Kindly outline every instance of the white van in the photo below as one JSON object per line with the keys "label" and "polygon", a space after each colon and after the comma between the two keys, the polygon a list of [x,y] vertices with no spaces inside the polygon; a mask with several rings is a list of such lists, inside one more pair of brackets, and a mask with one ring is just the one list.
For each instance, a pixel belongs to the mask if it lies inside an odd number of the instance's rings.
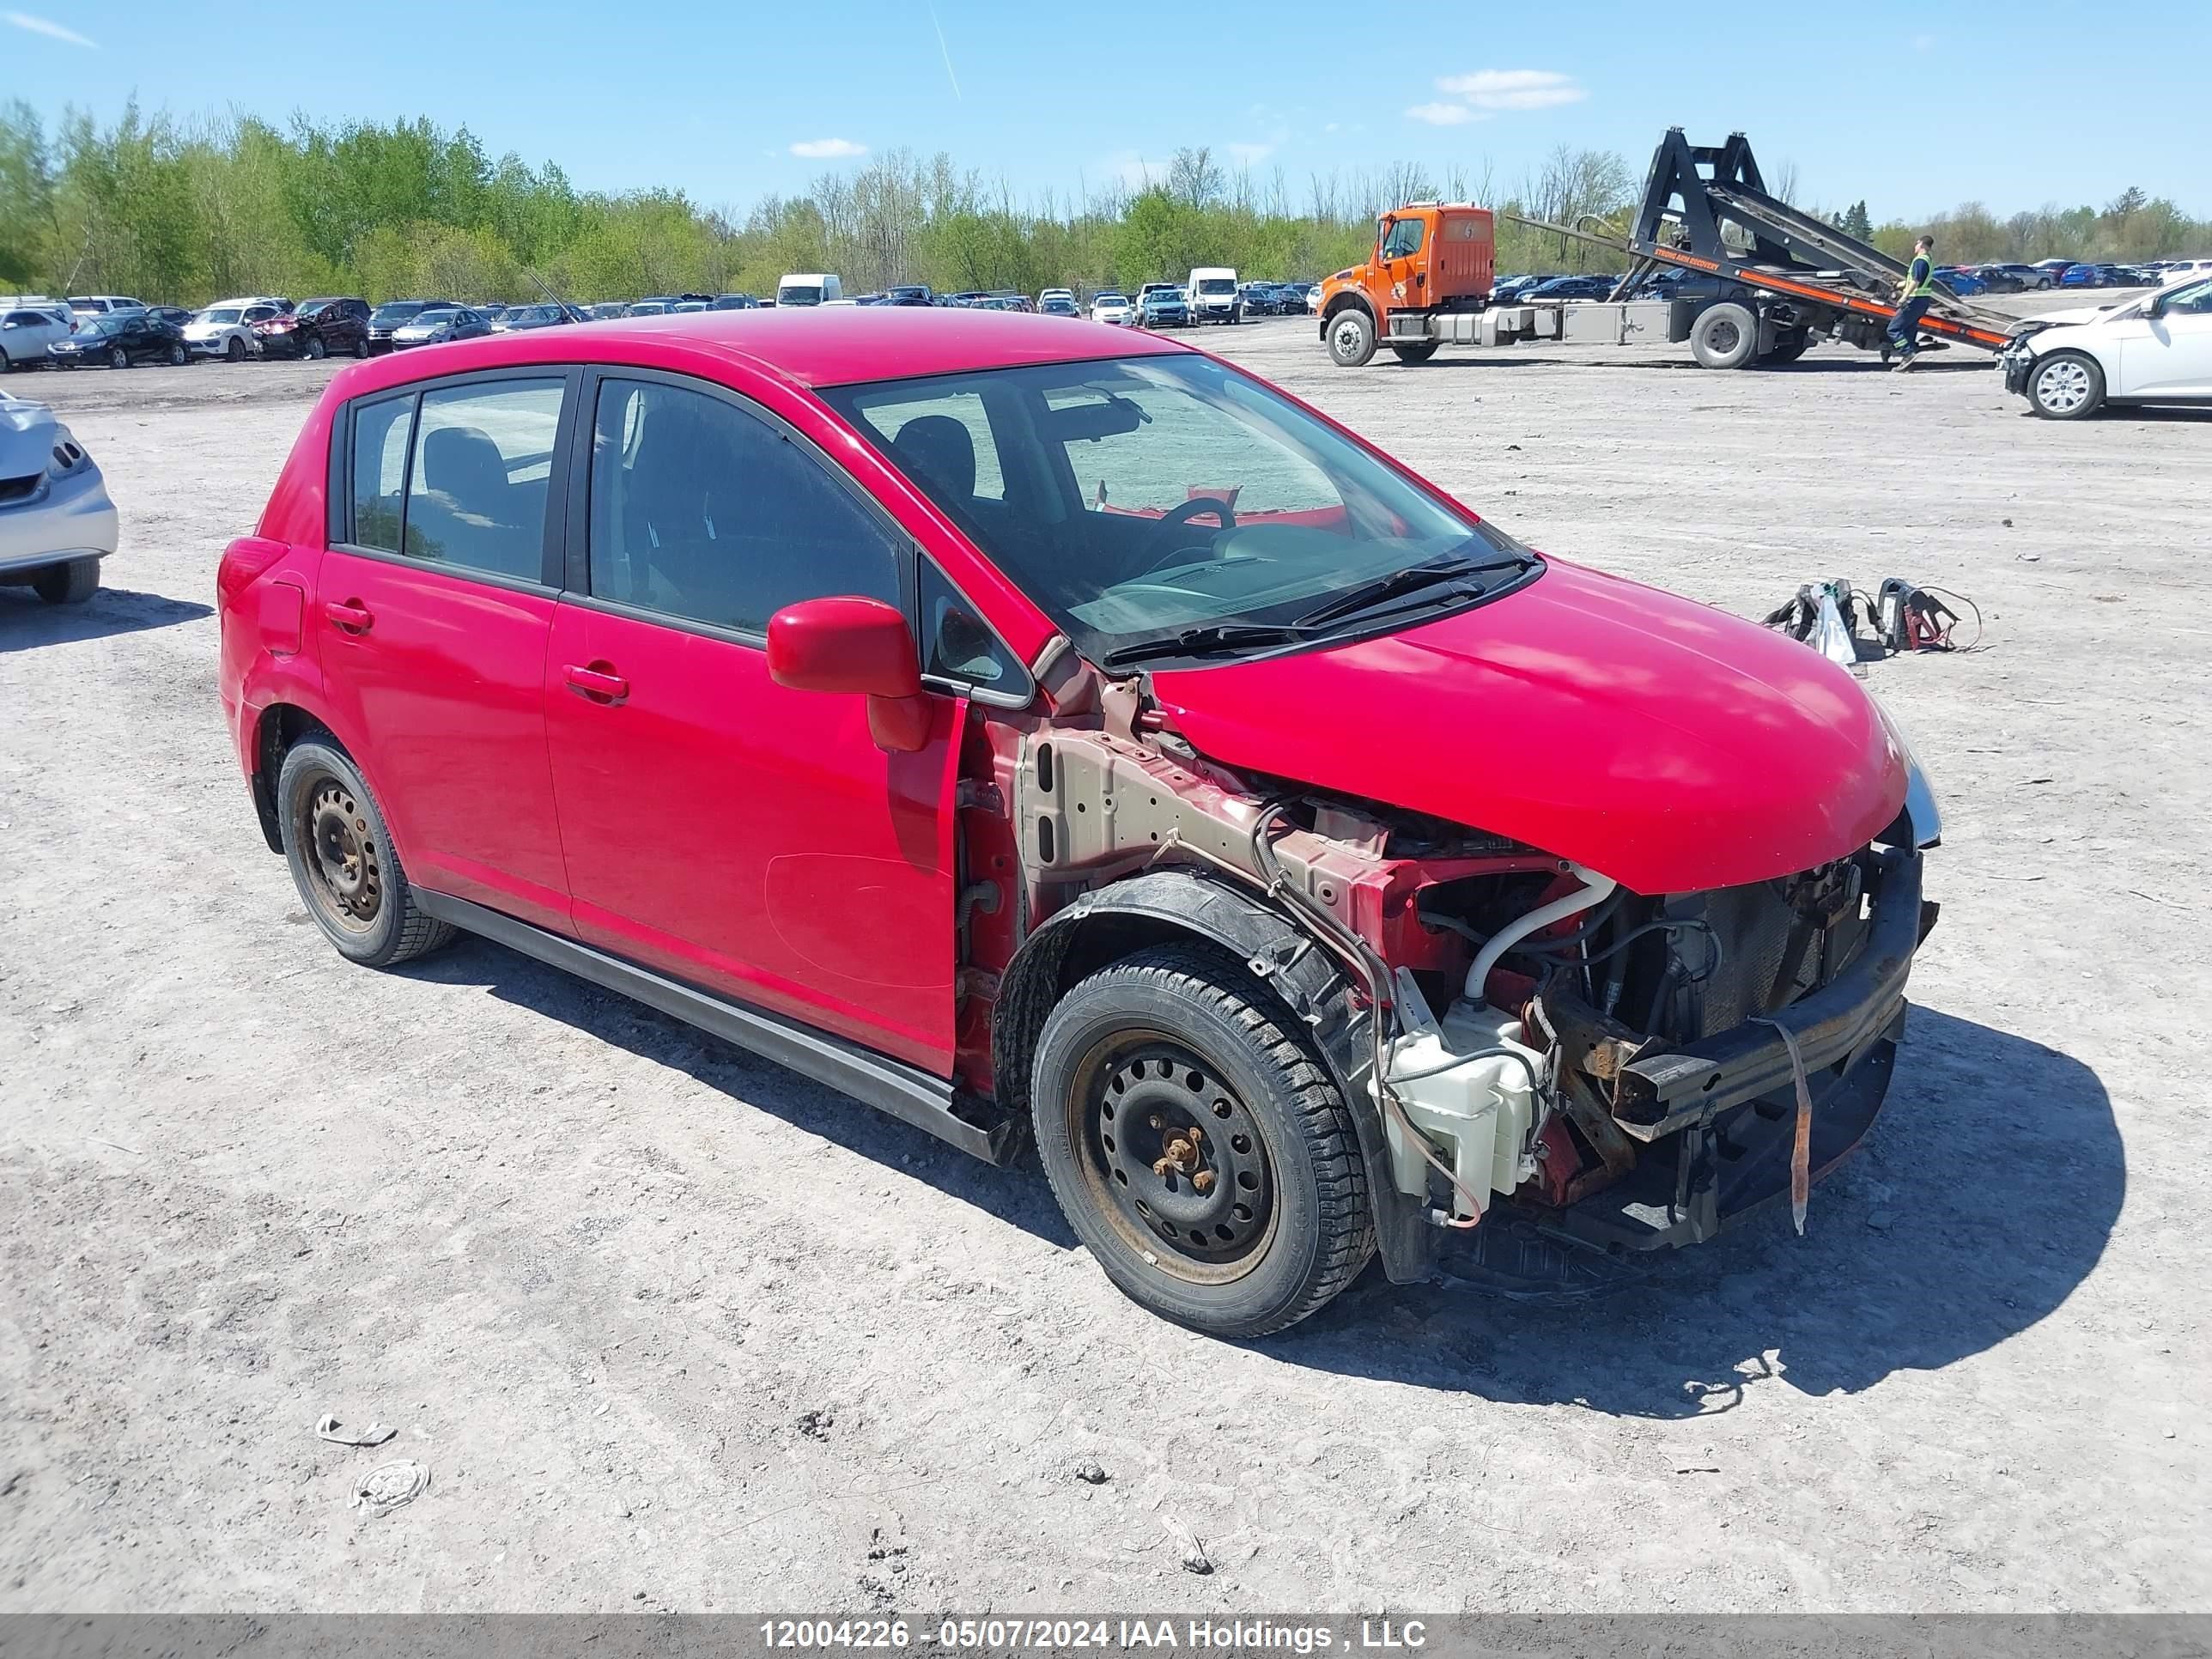
{"label": "white van", "polygon": [[808,307],[842,300],[841,278],[836,274],[810,273],[793,273],[783,276],[779,283],[775,298],[777,307]]}
{"label": "white van", "polygon": [[1242,308],[1237,271],[1227,267],[1202,267],[1191,270],[1185,291],[1193,323],[1209,321],[1232,324],[1241,322]]}

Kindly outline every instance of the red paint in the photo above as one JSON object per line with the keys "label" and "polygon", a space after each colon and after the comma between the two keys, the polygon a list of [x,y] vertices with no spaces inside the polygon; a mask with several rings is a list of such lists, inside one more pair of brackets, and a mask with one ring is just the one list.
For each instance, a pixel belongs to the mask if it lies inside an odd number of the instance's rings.
{"label": "red paint", "polygon": [[[1186,349],[1155,337],[1008,314],[860,307],[801,313],[736,313],[532,331],[407,352],[341,370],[303,429],[254,535],[233,544],[220,566],[222,700],[245,772],[258,770],[264,713],[283,704],[330,728],[370,779],[412,878],[983,1087],[990,1081],[987,1011],[1022,926],[1011,819],[1012,732],[996,713],[916,690],[914,645],[873,602],[832,597],[781,614],[763,647],[410,563],[325,549],[332,417],[349,398],[478,368],[582,362],[665,369],[722,384],[773,411],[847,473],[961,588],[1019,658],[1033,660],[1054,631],[1045,616],[813,392],[841,381]],[[1154,682],[1167,720],[1211,760],[1500,832],[1653,893],[1730,884],[1798,871],[1856,848],[1889,824],[1904,797],[1904,762],[1860,688],[1804,647],[1692,604],[1557,562],[1524,589],[1468,612],[1389,637],[1239,665],[1161,672]],[[1407,866],[1374,877],[1346,870],[1360,925],[1401,959],[1449,971],[1465,948],[1420,927],[1410,897],[1438,869]],[[956,818],[974,897],[959,927]],[[969,802],[957,805],[963,744]]]}
{"label": "red paint", "polygon": [[1590,866],[1644,894],[1697,890],[1790,874],[1855,851],[1890,825],[1904,800],[1906,764],[1871,702],[1848,673],[1798,642],[1705,606],[1554,560],[1542,577],[1506,598],[1401,634],[1256,662],[1157,674],[1154,687],[1176,725],[1201,752],[1218,761],[1436,815],[1511,837]]}
{"label": "red paint", "polygon": [[[952,757],[958,709],[949,699],[926,699],[932,729],[919,752],[885,754],[872,738],[865,699],[794,690],[775,683],[763,649],[564,602],[556,608],[543,707],[576,931],[583,939],[693,982],[812,1022],[949,1075],[953,1048]],[[619,703],[570,690],[569,664],[627,684]]]}

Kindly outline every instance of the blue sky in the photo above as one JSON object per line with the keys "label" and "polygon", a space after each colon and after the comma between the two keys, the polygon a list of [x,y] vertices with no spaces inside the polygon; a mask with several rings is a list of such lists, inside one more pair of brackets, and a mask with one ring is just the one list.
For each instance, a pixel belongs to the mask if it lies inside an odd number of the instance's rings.
{"label": "blue sky", "polygon": [[[644,5],[393,0],[368,8],[186,0],[0,0],[0,96],[24,96],[50,115],[70,102],[111,117],[129,96],[180,115],[239,109],[333,119],[417,115],[472,128],[490,151],[556,161],[582,188],[679,187],[702,204],[741,206],[872,151],[944,149],[1029,196],[1139,171],[1188,143],[1286,173],[1296,201],[1310,173],[1413,160],[1479,176],[1486,160],[1503,188],[1558,143],[1620,149],[1639,175],[1664,127],[1681,124],[1696,143],[1747,131],[1770,176],[1794,161],[1802,199],[1839,204],[1863,196],[1876,216],[1916,216],[1977,198],[2001,213],[2050,201],[2102,203],[2131,183],[2212,216],[2212,118],[2204,113],[2212,9],[2200,1],[2145,8],[2058,0],[1768,8],[1742,14],[1610,0],[1406,10],[1428,49],[1389,49],[1373,30],[1387,14],[1309,1],[1011,5],[1003,0],[836,0],[817,5],[660,0]],[[1170,29],[1205,14],[1221,20],[1214,40],[1135,39],[1139,17]]]}

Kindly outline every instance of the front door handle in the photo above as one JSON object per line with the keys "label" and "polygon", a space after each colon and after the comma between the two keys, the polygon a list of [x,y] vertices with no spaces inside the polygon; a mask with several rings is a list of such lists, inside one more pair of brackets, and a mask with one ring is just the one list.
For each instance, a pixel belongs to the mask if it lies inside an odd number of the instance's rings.
{"label": "front door handle", "polygon": [[368,632],[373,626],[374,619],[372,612],[356,599],[342,602],[327,602],[324,607],[325,617],[334,624],[345,632],[356,635]]}
{"label": "front door handle", "polygon": [[573,692],[602,706],[612,706],[626,700],[630,690],[628,681],[612,672],[610,665],[599,664],[592,665],[566,665],[563,671],[565,682]]}

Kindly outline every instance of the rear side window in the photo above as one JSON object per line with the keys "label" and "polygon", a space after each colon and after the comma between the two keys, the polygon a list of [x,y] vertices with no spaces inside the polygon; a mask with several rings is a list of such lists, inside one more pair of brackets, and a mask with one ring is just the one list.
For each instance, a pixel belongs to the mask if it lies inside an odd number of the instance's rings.
{"label": "rear side window", "polygon": [[395,553],[400,551],[406,468],[415,401],[411,394],[358,406],[353,421],[351,544]]}
{"label": "rear side window", "polygon": [[769,422],[721,399],[669,384],[610,379],[599,389],[592,441],[588,558],[591,591],[598,597],[726,629],[761,634],[775,611],[805,599],[853,594],[900,603],[898,550],[890,537],[817,460]]}
{"label": "rear side window", "polygon": [[440,387],[422,397],[412,451],[404,519],[405,553],[410,556],[489,574],[533,580],[543,580],[545,523],[551,467],[565,387],[560,378]]}

